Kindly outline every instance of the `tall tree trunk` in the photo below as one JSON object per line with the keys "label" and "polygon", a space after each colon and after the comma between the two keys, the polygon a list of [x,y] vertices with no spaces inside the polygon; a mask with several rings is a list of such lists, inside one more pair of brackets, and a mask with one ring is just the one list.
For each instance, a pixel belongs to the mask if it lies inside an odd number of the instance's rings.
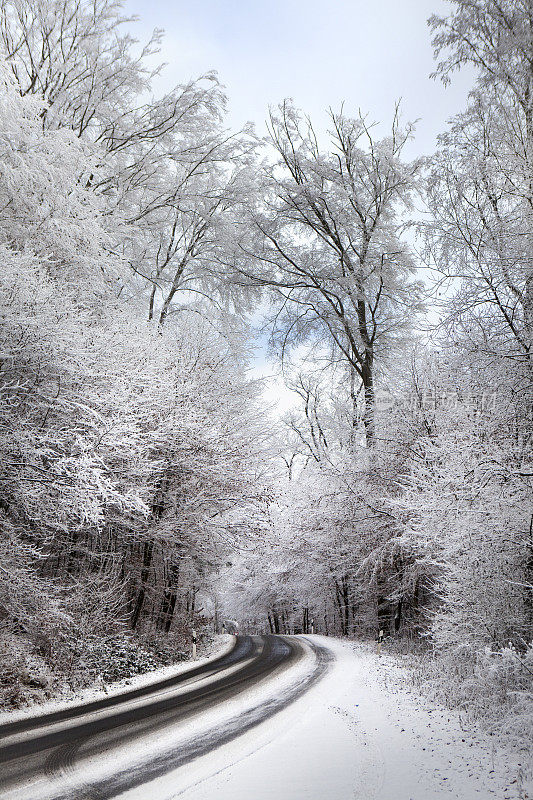
{"label": "tall tree trunk", "polygon": [[280,632],[280,624],[279,617],[277,612],[274,608],[272,611],[273,626],[274,628],[274,633],[279,634]]}
{"label": "tall tree trunk", "polygon": [[154,540],[149,540],[144,543],[143,550],[143,564],[140,577],[140,586],[134,606],[131,618],[131,625],[132,629],[136,629],[144,603],[149,575],[153,557]]}
{"label": "tall tree trunk", "polygon": [[368,447],[372,447],[375,440],[375,402],[373,372],[373,355],[371,351],[365,355],[365,361],[362,368],[362,378],[364,393],[365,404],[364,417],[364,423],[366,442]]}
{"label": "tall tree trunk", "polygon": [[398,633],[401,625],[402,619],[403,601],[404,600],[400,599],[397,604],[395,613],[394,618],[394,629],[395,633]]}
{"label": "tall tree trunk", "polygon": [[166,570],[164,578],[165,582],[157,624],[158,628],[168,633],[171,627],[177,600],[177,588],[179,580],[179,566],[175,564],[170,564]]}

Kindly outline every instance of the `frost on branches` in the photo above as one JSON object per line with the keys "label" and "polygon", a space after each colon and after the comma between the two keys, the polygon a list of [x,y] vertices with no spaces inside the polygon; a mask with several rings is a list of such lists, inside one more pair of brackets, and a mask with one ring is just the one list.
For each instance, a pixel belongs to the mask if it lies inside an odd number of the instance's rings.
{"label": "frost on branches", "polygon": [[[160,97],[154,91],[161,31],[142,46],[132,38],[118,1],[0,0],[0,412],[0,702],[10,708],[69,684],[114,678],[182,657],[189,629],[217,631],[223,614],[249,632],[316,633],[374,639],[382,630],[386,642],[418,654],[427,680],[441,696],[517,739],[532,741],[533,610],[532,403],[533,279],[533,26],[530,2],[455,0],[447,17],[431,17],[437,76],[447,81],[465,63],[478,75],[467,104],[450,122],[430,159],[406,161],[405,148],[416,132],[395,107],[386,130],[348,109],[331,110],[323,132],[289,99],[270,112],[267,136],[226,129],[226,97],[214,72],[178,85]],[[270,352],[297,402],[283,420],[271,415],[260,384],[246,377],[253,358],[251,319],[268,331]]]}
{"label": "frost on branches", "polygon": [[0,197],[4,210],[0,230],[1,359],[1,557],[2,699],[9,708],[56,679],[93,680],[102,665],[101,649],[109,640],[127,644],[136,630],[139,665],[175,658],[183,647],[183,633],[194,618],[203,625],[195,609],[197,590],[233,540],[243,536],[243,523],[231,518],[237,508],[261,504],[268,480],[260,457],[269,443],[255,404],[258,388],[242,377],[244,349],[238,324],[229,332],[228,313],[218,321],[201,317],[184,307],[180,320],[166,330],[149,325],[137,302],[123,302],[120,286],[130,281],[130,266],[117,242],[128,243],[130,234],[121,211],[110,209],[105,193],[94,188],[105,169],[98,144],[74,135],[72,128],[42,124],[45,99],[21,95],[8,69],[2,67],[0,141]]}

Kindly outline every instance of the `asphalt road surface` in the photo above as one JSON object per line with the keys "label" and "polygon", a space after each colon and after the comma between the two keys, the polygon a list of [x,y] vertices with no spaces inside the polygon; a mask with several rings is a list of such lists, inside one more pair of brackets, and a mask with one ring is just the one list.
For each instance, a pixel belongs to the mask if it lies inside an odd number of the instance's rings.
{"label": "asphalt road surface", "polygon": [[[77,771],[86,762],[130,746],[138,748],[166,730],[192,720],[203,711],[226,701],[295,664],[311,645],[295,637],[267,636],[238,636],[232,650],[220,657],[172,677],[116,695],[33,718],[28,718],[0,725],[0,798],[20,799],[44,797],[62,800],[108,800],[178,767],[235,738],[287,706],[320,678],[331,655],[326,650],[314,644],[315,668],[288,692],[278,694],[274,691],[258,705],[248,708],[231,724],[189,737],[186,743],[139,760],[134,767],[122,768],[118,757],[115,772],[87,780],[86,776],[77,783]],[[56,779],[68,776],[68,789]]]}

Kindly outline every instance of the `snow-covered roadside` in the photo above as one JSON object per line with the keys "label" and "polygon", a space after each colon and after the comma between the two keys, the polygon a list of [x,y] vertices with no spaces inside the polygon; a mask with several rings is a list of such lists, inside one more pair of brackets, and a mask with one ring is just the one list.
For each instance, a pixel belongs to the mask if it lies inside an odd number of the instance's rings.
{"label": "snow-covered roadside", "polygon": [[[500,800],[533,798],[533,790],[531,754],[511,749],[472,724],[465,726],[459,713],[435,702],[415,689],[410,671],[397,655],[384,653],[379,657],[372,646],[350,643],[350,647],[360,662],[364,685],[370,698],[383,697],[372,735],[387,736],[392,751],[396,745],[396,753],[403,752],[412,760],[415,770],[426,783],[428,791],[420,797],[455,797],[465,800],[472,798],[496,797]],[[366,699],[358,708],[370,723],[374,714]],[[403,738],[409,740],[408,748],[402,745]]]}
{"label": "snow-covered roadside", "polygon": [[48,713],[65,709],[71,706],[80,704],[106,697],[116,696],[131,689],[151,684],[160,680],[178,675],[195,667],[216,659],[231,651],[236,637],[228,634],[217,635],[208,645],[202,657],[195,660],[191,659],[157,669],[106,685],[98,684],[71,695],[66,698],[51,700],[41,704],[36,704],[14,711],[6,711],[0,712],[0,724],[6,723],[29,717],[37,717]]}
{"label": "snow-covered roadside", "polygon": [[169,800],[185,797],[189,800],[307,800],[479,800],[523,800],[533,796],[521,776],[522,765],[515,754],[497,748],[490,737],[463,731],[457,715],[418,696],[410,688],[407,672],[393,656],[378,657],[371,647],[319,637],[309,637],[334,652],[335,660],[325,678],[287,708],[246,734],[154,782],[123,795],[124,800],[152,797]]}

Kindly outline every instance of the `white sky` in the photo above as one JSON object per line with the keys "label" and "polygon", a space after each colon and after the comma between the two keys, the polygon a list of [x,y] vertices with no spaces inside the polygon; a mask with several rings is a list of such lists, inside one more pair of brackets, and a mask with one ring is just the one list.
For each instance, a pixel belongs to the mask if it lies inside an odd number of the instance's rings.
{"label": "white sky", "polygon": [[260,0],[149,0],[126,0],[125,11],[141,18],[132,31],[142,40],[155,26],[166,30],[163,58],[168,62],[163,83],[168,86],[216,69],[230,97],[230,124],[236,127],[251,119],[262,133],[268,106],[290,97],[319,123],[329,105],[335,108],[344,100],[346,112],[356,114],[359,108],[374,120],[386,122],[390,120],[394,103],[401,97],[405,120],[420,120],[411,154],[430,153],[434,147],[436,135],[443,130],[446,120],[462,108],[471,80],[467,75],[458,75],[448,89],[429,77],[434,65],[427,20],[431,13],[446,12],[450,4],[439,0],[339,0]]}
{"label": "white sky", "polygon": [[[434,151],[437,135],[445,129],[446,120],[464,108],[467,93],[473,82],[471,74],[458,73],[449,87],[429,77],[434,68],[431,37],[426,20],[433,13],[448,13],[449,4],[443,0],[328,0],[256,0],[125,0],[125,13],[139,15],[139,22],[132,26],[132,33],[142,41],[157,27],[166,30],[162,56],[167,65],[159,88],[166,89],[212,70],[217,71],[229,97],[229,127],[238,128],[248,121],[254,122],[259,133],[264,134],[268,107],[289,97],[312,118],[317,132],[324,128],[326,110],[343,102],[346,114],[367,113],[371,121],[390,122],[395,102],[401,98],[404,120],[417,121],[415,140],[408,145],[407,158]],[[272,399],[281,399],[280,409],[287,405],[290,399],[279,381],[269,391]],[[272,370],[260,354],[253,372],[268,375]]]}

